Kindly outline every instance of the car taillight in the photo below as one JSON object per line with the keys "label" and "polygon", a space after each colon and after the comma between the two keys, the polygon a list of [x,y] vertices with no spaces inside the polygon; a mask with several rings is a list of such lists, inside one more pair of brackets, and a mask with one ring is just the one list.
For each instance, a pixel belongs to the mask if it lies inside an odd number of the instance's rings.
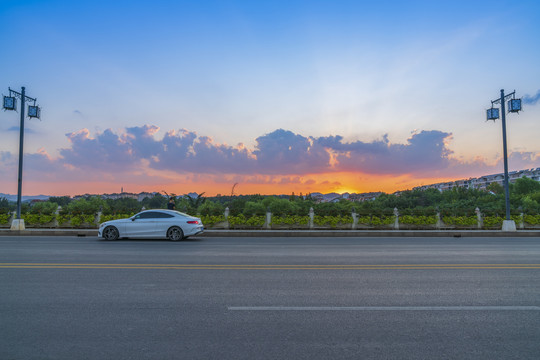
{"label": "car taillight", "polygon": [[199,221],[195,220],[193,221],[187,221],[188,224],[199,224]]}

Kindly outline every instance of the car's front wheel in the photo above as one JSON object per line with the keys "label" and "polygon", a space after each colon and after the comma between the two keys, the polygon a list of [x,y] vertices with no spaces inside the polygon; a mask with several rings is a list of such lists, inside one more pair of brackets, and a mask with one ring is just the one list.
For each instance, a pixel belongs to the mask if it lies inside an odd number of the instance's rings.
{"label": "car's front wheel", "polygon": [[103,238],[107,240],[112,241],[117,240],[119,237],[119,233],[117,229],[113,226],[107,226],[103,231]]}
{"label": "car's front wheel", "polygon": [[182,229],[176,226],[169,228],[167,232],[167,238],[172,241],[178,241],[183,239],[184,237],[184,235]]}

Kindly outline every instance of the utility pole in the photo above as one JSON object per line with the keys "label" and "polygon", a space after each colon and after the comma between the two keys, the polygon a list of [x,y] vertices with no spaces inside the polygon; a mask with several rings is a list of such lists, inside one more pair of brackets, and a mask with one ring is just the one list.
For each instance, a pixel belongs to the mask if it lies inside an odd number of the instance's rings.
{"label": "utility pole", "polygon": [[16,219],[14,219],[11,226],[11,230],[24,230],[25,228],[23,219],[21,219],[22,191],[23,158],[24,132],[25,108],[25,104],[26,100],[33,101],[33,105],[28,106],[28,116],[32,118],[40,118],[40,109],[36,104],[37,99],[26,96],[25,91],[25,87],[22,87],[20,93],[9,88],[9,96],[4,96],[3,106],[5,110],[16,110],[16,98],[21,99],[20,122],[20,134],[19,151],[18,174],[18,187],[17,202]]}
{"label": "utility pole", "polygon": [[492,106],[495,104],[501,104],[502,117],[503,147],[504,169],[504,180],[505,202],[506,217],[503,223],[502,231],[516,231],[515,221],[511,220],[510,213],[509,181],[508,168],[507,147],[506,124],[506,115],[505,102],[508,97],[508,112],[518,113],[521,109],[521,99],[515,99],[515,91],[507,95],[504,94],[504,89],[500,89],[500,98],[491,101],[492,107],[487,110],[487,120],[492,120],[494,121],[499,118],[499,109]]}

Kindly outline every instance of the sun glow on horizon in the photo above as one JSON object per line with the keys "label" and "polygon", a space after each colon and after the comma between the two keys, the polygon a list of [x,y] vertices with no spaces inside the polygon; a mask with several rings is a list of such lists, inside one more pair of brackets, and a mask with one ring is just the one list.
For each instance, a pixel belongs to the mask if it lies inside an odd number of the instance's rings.
{"label": "sun glow on horizon", "polygon": [[[151,184],[140,184],[129,182],[114,184],[107,182],[84,182],[70,183],[29,181],[24,183],[23,190],[23,195],[74,196],[88,194],[92,195],[118,193],[122,191],[135,194],[144,192],[173,193],[179,195],[190,193],[205,193],[205,196],[230,196],[234,185],[234,195],[251,195],[255,194],[268,195],[301,194],[306,195],[310,193],[360,193],[379,192],[392,193],[398,191],[409,190],[417,186],[455,180],[458,179],[432,178],[418,179],[405,176],[363,176],[361,181],[358,173],[340,173],[338,177],[334,174],[325,174],[317,177],[317,182],[307,181],[307,183],[279,184],[279,177],[268,183],[252,183],[239,181],[235,182],[218,183],[211,181]],[[3,191],[12,194],[16,194],[16,186],[12,186]]]}

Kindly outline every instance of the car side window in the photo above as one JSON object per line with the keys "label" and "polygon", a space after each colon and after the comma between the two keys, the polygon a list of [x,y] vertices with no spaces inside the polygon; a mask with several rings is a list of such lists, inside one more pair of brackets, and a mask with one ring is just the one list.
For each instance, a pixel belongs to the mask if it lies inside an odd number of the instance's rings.
{"label": "car side window", "polygon": [[140,216],[141,219],[152,219],[157,218],[159,213],[153,212],[143,212],[145,213],[141,213]]}
{"label": "car side window", "polygon": [[142,219],[155,219],[172,218],[175,216],[170,214],[165,213],[150,211],[147,212],[144,212],[136,215],[134,218],[135,220]]}
{"label": "car side window", "polygon": [[174,216],[170,214],[164,213],[157,213],[158,216],[156,217],[161,218],[173,218]]}

